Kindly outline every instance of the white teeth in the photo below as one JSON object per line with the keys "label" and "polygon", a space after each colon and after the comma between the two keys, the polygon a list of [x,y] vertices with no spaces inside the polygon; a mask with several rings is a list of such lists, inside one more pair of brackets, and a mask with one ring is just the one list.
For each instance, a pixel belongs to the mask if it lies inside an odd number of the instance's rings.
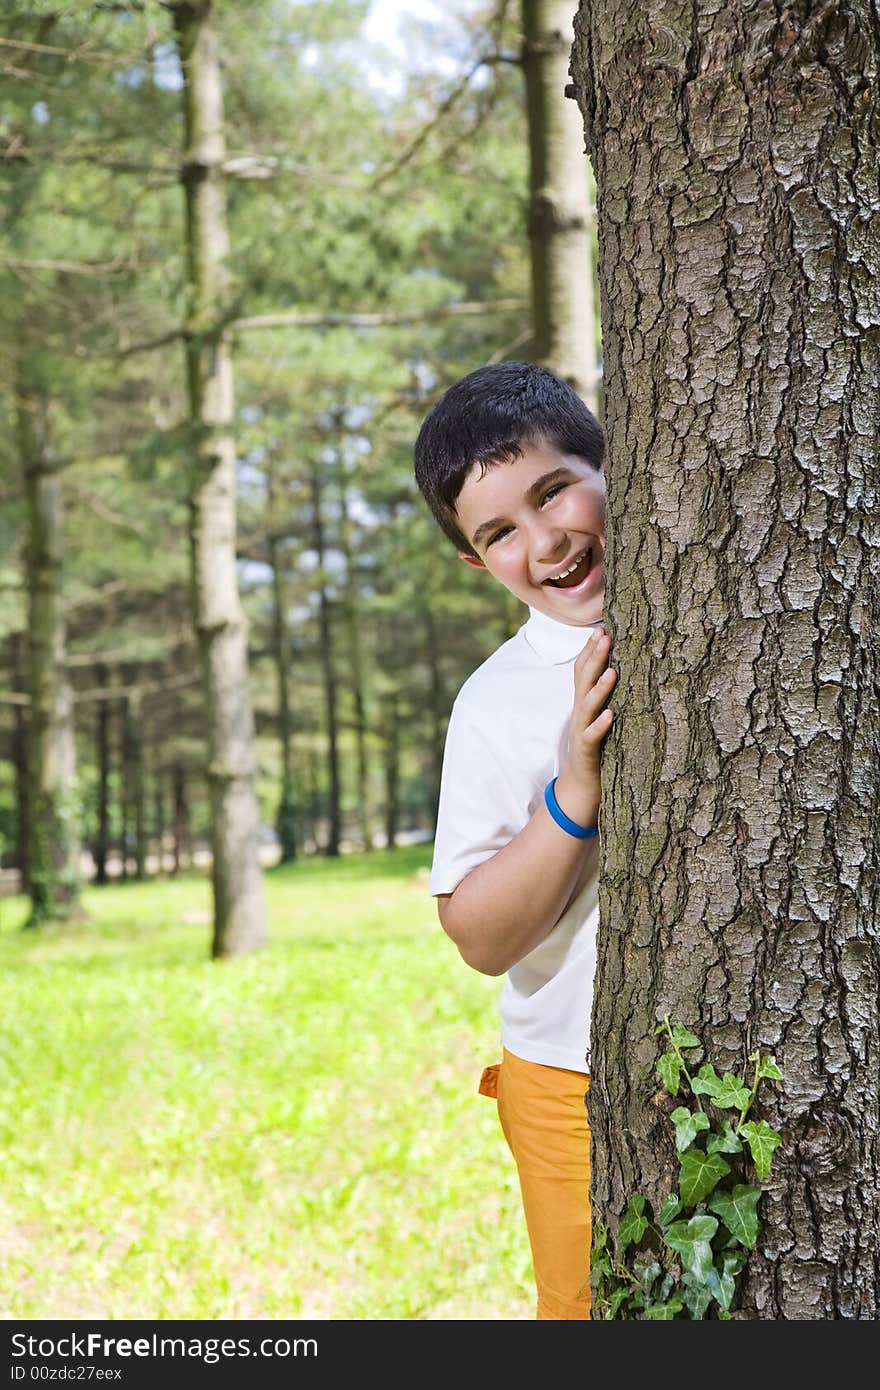
{"label": "white teeth", "polygon": [[549,578],[555,582],[565,577],[574,571],[587,555],[590,553],[591,547],[588,547],[585,551],[581,553],[571,565],[565,570]]}

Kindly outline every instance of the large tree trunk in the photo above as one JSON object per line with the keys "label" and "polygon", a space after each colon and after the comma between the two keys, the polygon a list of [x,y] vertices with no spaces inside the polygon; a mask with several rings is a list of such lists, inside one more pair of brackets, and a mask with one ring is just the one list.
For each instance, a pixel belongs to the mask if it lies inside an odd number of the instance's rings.
{"label": "large tree trunk", "polygon": [[198,443],[190,499],[193,609],[203,668],[211,815],[214,922],[212,954],[217,957],[237,955],[263,945],[267,941],[261,873],[258,854],[259,834],[253,719],[248,683],[246,622],[238,591],[236,565],[236,494],[232,359],[223,317],[229,314],[228,239],[223,168],[225,157],[221,76],[217,41],[210,24],[210,0],[172,5],[183,72],[186,148],[181,174],[186,194],[189,296],[187,362],[191,417]]}
{"label": "large tree trunk", "polygon": [[531,356],[570,383],[595,412],[597,405],[597,373],[592,260],[593,213],[589,193],[589,172],[584,153],[583,123],[576,105],[565,98],[576,0],[522,0],[523,48],[530,163],[529,231],[531,254],[534,342]]}
{"label": "large tree trunk", "polygon": [[880,32],[869,0],[835,4],[671,0],[654,26],[649,7],[594,0],[579,9],[572,66],[598,184],[608,466],[608,618],[620,675],[614,729],[604,757],[599,958],[592,1028],[593,1203],[598,1216],[614,1229],[630,1193],[662,1196],[675,1167],[654,1070],[657,1022],[666,1013],[696,1030],[716,1066],[738,1072],[756,1047],[774,1053],[786,1077],[763,1112],[784,1136],[760,1210],[763,1228],[738,1301],[738,1317],[785,1319],[875,1318],[878,1310],[880,1036],[878,1032],[878,795],[880,784],[878,451],[880,306],[877,116]]}
{"label": "large tree trunk", "polygon": [[80,879],[79,809],[77,805],[73,701],[67,673],[62,583],[63,563],[63,507],[61,477],[47,441],[46,406],[40,390],[30,382],[22,364],[17,387],[17,425],[27,507],[27,539],[25,547],[25,584],[28,595],[29,755],[29,806],[30,810],[29,891],[32,906],[27,926],[36,926],[45,920],[68,917],[79,911]]}

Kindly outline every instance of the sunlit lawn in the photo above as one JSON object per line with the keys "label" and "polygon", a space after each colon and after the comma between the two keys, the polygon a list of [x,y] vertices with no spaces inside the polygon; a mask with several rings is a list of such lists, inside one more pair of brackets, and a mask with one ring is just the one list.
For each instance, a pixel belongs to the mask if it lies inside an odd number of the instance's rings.
{"label": "sunlit lawn", "polygon": [[24,899],[0,900],[0,1143],[0,1315],[8,1319],[202,1319],[229,1318],[408,1319],[516,1319],[532,1317],[529,1258],[512,1164],[501,1137],[493,1102],[475,1093],[481,1067],[497,1058],[497,981],[470,972],[439,928],[427,887],[428,847],[331,861],[315,860],[265,875],[271,946],[234,961],[210,961],[210,885],[202,878],[91,890],[84,899],[91,920],[80,926],[23,933]]}

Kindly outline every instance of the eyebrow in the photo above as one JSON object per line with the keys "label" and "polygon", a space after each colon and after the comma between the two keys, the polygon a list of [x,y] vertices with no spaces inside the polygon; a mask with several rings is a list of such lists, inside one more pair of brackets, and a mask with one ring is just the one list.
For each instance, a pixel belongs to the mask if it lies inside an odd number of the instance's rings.
{"label": "eyebrow", "polygon": [[[571,470],[564,466],[559,466],[535,480],[525,494],[528,501],[534,501],[539,494],[550,484],[562,478],[571,476]],[[481,541],[494,530],[505,524],[505,517],[496,517],[483,522],[476,530],[470,543],[476,548]]]}

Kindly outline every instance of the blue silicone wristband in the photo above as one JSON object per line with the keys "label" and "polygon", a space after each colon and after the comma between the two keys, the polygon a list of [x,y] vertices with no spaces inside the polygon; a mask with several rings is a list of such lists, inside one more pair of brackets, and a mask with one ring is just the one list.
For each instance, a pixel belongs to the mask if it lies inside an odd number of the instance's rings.
{"label": "blue silicone wristband", "polygon": [[585,827],[571,820],[563,811],[556,800],[555,791],[556,778],[553,778],[546,786],[544,796],[546,806],[553,820],[570,835],[578,839],[587,839],[598,835],[599,831],[598,826]]}

